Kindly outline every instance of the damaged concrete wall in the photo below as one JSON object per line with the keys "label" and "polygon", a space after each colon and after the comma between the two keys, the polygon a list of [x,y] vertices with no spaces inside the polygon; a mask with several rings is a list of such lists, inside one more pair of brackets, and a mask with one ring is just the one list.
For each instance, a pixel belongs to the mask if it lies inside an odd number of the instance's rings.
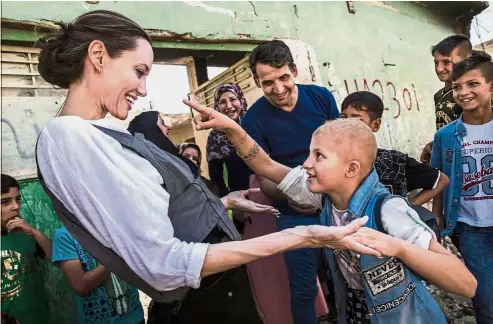
{"label": "damaged concrete wall", "polygon": [[[355,13],[350,13],[346,2],[139,2],[100,2],[94,5],[84,1],[72,2],[44,2],[40,3],[2,2],[2,19],[11,22],[27,21],[38,23],[49,23],[56,20],[70,21],[80,14],[95,9],[105,9],[117,11],[130,17],[150,31],[156,47],[210,48],[227,50],[251,48],[254,43],[275,37],[299,40],[311,46],[316,53],[321,84],[332,90],[339,104],[348,93],[359,90],[370,90],[382,97],[385,103],[384,127],[377,136],[381,146],[406,151],[417,157],[424,143],[431,141],[434,131],[433,95],[441,86],[434,74],[430,46],[453,32],[453,21],[437,15],[422,5],[412,2],[354,2]],[[2,34],[3,40],[25,40],[34,39],[32,33],[13,29],[11,24]],[[20,116],[24,113],[20,110],[12,113]],[[34,113],[43,108],[32,107]],[[2,104],[2,109],[9,109]]]}

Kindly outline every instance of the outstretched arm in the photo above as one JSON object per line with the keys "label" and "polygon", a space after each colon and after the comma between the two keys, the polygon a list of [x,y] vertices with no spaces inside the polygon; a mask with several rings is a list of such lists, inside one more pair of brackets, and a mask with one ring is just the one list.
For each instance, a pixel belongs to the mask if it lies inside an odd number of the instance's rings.
{"label": "outstretched arm", "polygon": [[259,176],[266,178],[275,183],[280,183],[285,176],[289,173],[290,168],[279,163],[271,159],[259,145],[233,120],[217,111],[188,100],[184,100],[184,103],[199,113],[194,119],[197,130],[215,129],[223,131],[226,135],[231,143],[236,149],[237,153],[242,157],[246,164]]}
{"label": "outstretched arm", "polygon": [[217,244],[212,244],[208,247],[200,276],[203,277],[216,273],[221,272],[258,259],[290,250],[301,248],[325,247],[337,249],[346,249],[355,251],[359,253],[380,256],[379,252],[356,243],[356,240],[349,235],[356,232],[365,224],[368,219],[367,216],[354,221],[347,226],[331,227],[317,225],[305,226],[301,226],[243,241],[236,241]]}
{"label": "outstretched arm", "polygon": [[379,251],[386,256],[397,257],[411,269],[438,287],[446,291],[459,295],[470,298],[475,295],[477,285],[477,281],[472,274],[460,260],[445,249],[433,238],[430,242],[429,249],[425,249],[409,242],[380,232],[369,228],[363,228],[353,235],[357,241],[364,245]]}

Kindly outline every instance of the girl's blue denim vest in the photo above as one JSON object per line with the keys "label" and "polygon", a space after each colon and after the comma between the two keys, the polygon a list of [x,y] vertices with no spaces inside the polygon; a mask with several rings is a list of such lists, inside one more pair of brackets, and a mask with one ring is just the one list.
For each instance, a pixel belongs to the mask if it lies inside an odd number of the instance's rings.
{"label": "girl's blue denim vest", "polygon": [[[401,324],[405,323],[420,324],[446,324],[446,318],[442,311],[427,289],[419,276],[398,259],[386,257],[380,259],[372,256],[362,255],[359,259],[359,265],[362,272],[365,291],[365,296],[371,324]],[[375,169],[361,184],[351,199],[348,207],[349,217],[353,219],[368,216],[369,220],[365,226],[378,230],[375,218],[375,206],[377,198],[381,195],[387,195],[386,199],[393,197],[379,181]],[[346,282],[334,258],[334,253],[332,249],[324,249],[334,281],[336,293],[336,300],[339,317],[339,324],[346,324],[346,313],[347,293]],[[327,196],[321,216],[321,225],[332,226],[332,203]]]}

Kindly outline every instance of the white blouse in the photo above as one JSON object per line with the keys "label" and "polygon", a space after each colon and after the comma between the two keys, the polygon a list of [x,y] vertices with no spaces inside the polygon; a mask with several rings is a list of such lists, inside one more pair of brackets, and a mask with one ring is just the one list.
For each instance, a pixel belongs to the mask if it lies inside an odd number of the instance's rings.
{"label": "white blouse", "polygon": [[117,141],[95,128],[91,124],[129,133],[114,126],[106,119],[88,121],[76,116],[65,116],[52,119],[45,126],[40,136],[37,151],[38,166],[49,189],[98,241],[118,254],[139,276],[156,289],[162,291],[170,290],[185,286],[196,288],[200,285],[200,274],[209,244],[183,242],[174,237],[174,231],[168,215],[169,195],[162,187],[163,179],[154,167],[146,160],[134,152],[121,146]]}

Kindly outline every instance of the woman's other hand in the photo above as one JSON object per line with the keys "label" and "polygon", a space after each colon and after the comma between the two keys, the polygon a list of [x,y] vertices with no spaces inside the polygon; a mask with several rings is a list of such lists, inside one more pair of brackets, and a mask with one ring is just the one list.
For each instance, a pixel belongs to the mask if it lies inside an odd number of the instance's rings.
{"label": "woman's other hand", "polygon": [[230,193],[226,196],[221,199],[226,209],[231,209],[240,211],[248,213],[258,213],[267,214],[275,216],[279,215],[279,211],[273,207],[256,203],[247,199],[248,196],[259,192],[260,190],[259,188],[250,189],[241,191],[235,191]]}

